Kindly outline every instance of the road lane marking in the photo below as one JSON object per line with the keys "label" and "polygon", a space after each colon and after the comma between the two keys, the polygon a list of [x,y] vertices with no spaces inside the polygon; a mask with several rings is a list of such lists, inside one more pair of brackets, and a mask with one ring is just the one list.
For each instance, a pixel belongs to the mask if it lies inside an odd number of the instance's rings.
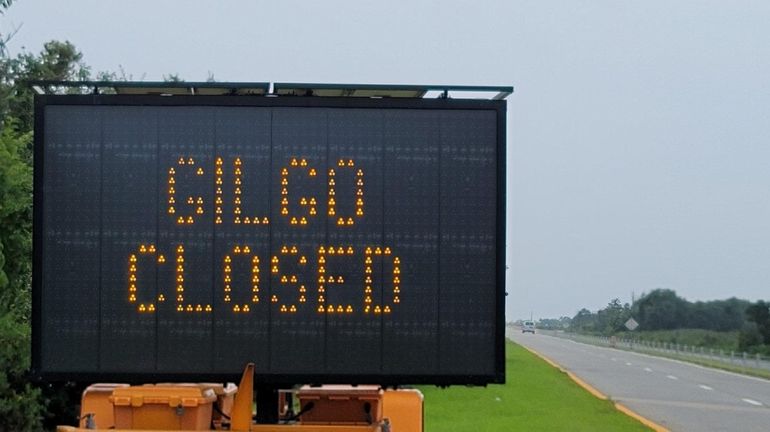
{"label": "road lane marking", "polygon": [[671,375],[667,375],[667,379],[668,378],[672,380],[677,380],[679,379],[675,376]]}
{"label": "road lane marking", "polygon": [[617,358],[613,357],[612,356],[611,361],[615,362],[616,360],[617,362]]}
{"label": "road lane marking", "polygon": [[653,370],[651,368],[647,367],[646,368],[645,366],[644,371],[649,372],[653,372]]}
{"label": "road lane marking", "polygon": [[672,400],[632,398],[623,397],[616,399],[624,403],[639,403],[657,406],[678,407],[684,408],[705,409],[717,412],[722,412],[734,414],[737,413],[749,413],[758,411],[756,407],[744,404],[742,405],[737,405],[737,399],[734,404],[705,403],[703,402],[691,402]]}
{"label": "road lane marking", "polygon": [[746,398],[742,398],[743,401],[752,405],[759,406],[763,406],[763,404],[762,403],[751,399]]}
{"label": "road lane marking", "polygon": [[705,385],[701,385],[703,384],[699,385],[700,388],[708,391],[713,391],[713,388],[709,386]]}
{"label": "road lane marking", "polygon": [[632,363],[628,362],[624,363],[627,365],[625,366],[632,366]]}

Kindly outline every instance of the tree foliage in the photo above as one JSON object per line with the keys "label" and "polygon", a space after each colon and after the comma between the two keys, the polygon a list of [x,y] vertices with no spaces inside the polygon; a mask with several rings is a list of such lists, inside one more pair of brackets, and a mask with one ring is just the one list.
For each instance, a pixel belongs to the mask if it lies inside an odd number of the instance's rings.
{"label": "tree foliage", "polygon": [[29,363],[30,349],[30,341],[29,326],[17,319],[11,314],[2,314],[0,318],[0,365],[4,366],[0,376],[0,430],[13,431],[37,431],[42,429],[43,403],[40,389],[34,388],[25,377]]}
{"label": "tree foliage", "polygon": [[719,331],[736,331],[742,329],[746,320],[744,315],[751,302],[734,298],[723,300],[690,302],[678,296],[675,291],[668,289],[656,289],[640,297],[633,305],[623,304],[617,299],[611,300],[607,306],[594,313],[586,309],[581,309],[573,319],[572,327],[579,331],[583,331],[608,334],[619,331],[623,331],[625,322],[632,317],[638,322],[641,330],[648,331],[682,329],[699,329]]}
{"label": "tree foliage", "polygon": [[682,298],[677,296],[675,291],[668,289],[656,289],[640,298],[634,305],[635,318],[645,330],[653,330],[683,328],[687,326],[687,314],[688,302]]}
{"label": "tree foliage", "polygon": [[551,330],[565,330],[570,328],[572,320],[570,317],[563,316],[557,319],[553,318],[545,318],[538,320],[537,324],[537,328]]}
{"label": "tree foliage", "polygon": [[33,92],[28,83],[35,81],[87,81],[91,75],[90,69],[82,60],[82,54],[71,42],[50,41],[45,43],[43,49],[38,53],[23,52],[14,57],[3,56],[0,60],[0,114],[5,118],[15,119],[17,129],[21,131],[32,131],[34,115],[33,110]]}
{"label": "tree foliage", "polygon": [[573,331],[609,335],[625,331],[625,322],[632,317],[639,323],[639,330],[648,332],[693,329],[717,332],[722,335],[732,332],[731,338],[741,351],[770,353],[770,302],[760,301],[753,304],[749,301],[735,298],[721,300],[690,302],[678,296],[675,291],[668,289],[656,289],[640,297],[633,305],[621,305],[619,299],[614,299],[604,308],[594,313],[583,307],[572,319],[570,327]]}
{"label": "tree foliage", "polygon": [[610,301],[606,307],[594,313],[585,308],[581,309],[571,321],[571,329],[582,332],[595,333],[606,335],[611,335],[623,330],[625,323],[631,315],[629,304],[621,304],[620,300],[616,298]]}
{"label": "tree foliage", "polygon": [[678,296],[675,291],[668,289],[656,289],[642,296],[633,306],[632,314],[644,330],[665,330],[685,328],[693,328],[720,331],[732,331],[739,330],[743,327],[745,320],[745,312],[751,302],[735,298],[721,300],[690,302]]}
{"label": "tree foliage", "polygon": [[760,336],[763,344],[770,345],[770,303],[761,300],[749,306],[746,310],[746,315],[749,321],[755,325],[757,334]]}
{"label": "tree foliage", "polygon": [[185,81],[176,73],[172,73],[167,75],[163,75],[163,80],[164,82],[173,83],[180,83]]}
{"label": "tree foliage", "polygon": [[29,319],[30,309],[29,292],[31,269],[31,231],[32,171],[29,158],[30,132],[18,133],[11,127],[6,127],[0,133],[0,315],[12,313],[24,320]]}

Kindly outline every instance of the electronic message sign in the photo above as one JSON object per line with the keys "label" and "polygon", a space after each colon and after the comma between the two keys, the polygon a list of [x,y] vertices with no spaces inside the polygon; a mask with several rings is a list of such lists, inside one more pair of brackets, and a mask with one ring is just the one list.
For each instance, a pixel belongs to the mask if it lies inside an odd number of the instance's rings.
{"label": "electronic message sign", "polygon": [[247,362],[255,362],[255,380],[266,383],[482,383],[503,381],[505,101],[233,96],[47,96],[36,99],[33,318],[33,370],[47,379],[213,379],[237,376]]}

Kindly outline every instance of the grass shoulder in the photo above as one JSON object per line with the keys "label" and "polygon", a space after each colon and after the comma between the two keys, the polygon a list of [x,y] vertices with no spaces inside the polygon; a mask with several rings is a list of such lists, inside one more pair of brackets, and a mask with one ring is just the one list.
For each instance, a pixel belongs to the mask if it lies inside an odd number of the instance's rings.
{"label": "grass shoulder", "polygon": [[649,431],[646,427],[616,410],[612,402],[595,398],[571,380],[566,374],[551,366],[517,344],[506,341],[506,384],[482,387],[452,387],[444,389],[426,386],[421,388],[425,398],[425,431],[430,432],[441,432],[532,431]]}

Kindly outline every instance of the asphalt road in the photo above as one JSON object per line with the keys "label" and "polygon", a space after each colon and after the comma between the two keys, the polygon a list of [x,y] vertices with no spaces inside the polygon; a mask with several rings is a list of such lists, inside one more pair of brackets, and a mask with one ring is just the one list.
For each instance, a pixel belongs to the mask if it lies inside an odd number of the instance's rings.
{"label": "asphalt road", "polygon": [[770,431],[770,381],[641,354],[583,344],[569,340],[538,334],[522,334],[518,328],[508,328],[506,332],[509,338],[544,355],[562,366],[615,401],[620,402],[639,414],[675,432],[715,431],[762,432]]}

